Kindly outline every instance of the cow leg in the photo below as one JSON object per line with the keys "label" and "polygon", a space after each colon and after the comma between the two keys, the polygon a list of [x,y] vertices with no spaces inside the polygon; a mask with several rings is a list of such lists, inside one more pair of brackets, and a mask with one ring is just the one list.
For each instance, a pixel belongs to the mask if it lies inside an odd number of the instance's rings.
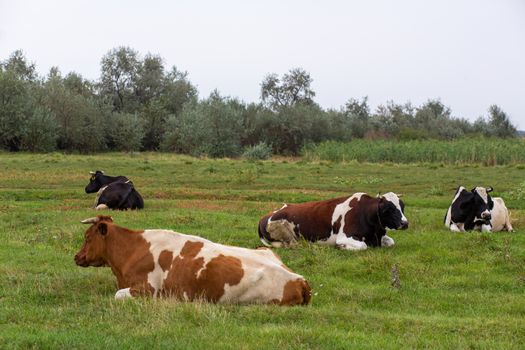
{"label": "cow leg", "polygon": [[133,298],[133,297],[130,291],[130,288],[125,288],[117,291],[115,295],[115,300],[127,299],[128,298]]}
{"label": "cow leg", "polygon": [[386,235],[384,235],[381,239],[381,246],[384,247],[390,247],[394,245],[395,243],[395,241],[390,237]]}
{"label": "cow leg", "polygon": [[514,230],[510,221],[510,214],[508,214],[506,218],[505,227],[508,232],[514,232]]}
{"label": "cow leg", "polygon": [[348,237],[342,233],[337,236],[336,242],[336,246],[340,248],[340,249],[351,250],[363,250],[367,249],[367,244],[364,242],[356,240],[351,237]]}
{"label": "cow leg", "polygon": [[451,231],[456,232],[461,232],[461,230],[456,223],[451,223],[450,228]]}
{"label": "cow leg", "polygon": [[139,296],[149,296],[153,295],[153,290],[149,288],[143,286],[139,286],[137,287],[133,287],[121,289],[117,291],[115,295],[115,299],[117,300],[136,297]]}
{"label": "cow leg", "polygon": [[484,224],[482,225],[481,226],[481,232],[491,232],[492,230],[492,229],[491,225]]}

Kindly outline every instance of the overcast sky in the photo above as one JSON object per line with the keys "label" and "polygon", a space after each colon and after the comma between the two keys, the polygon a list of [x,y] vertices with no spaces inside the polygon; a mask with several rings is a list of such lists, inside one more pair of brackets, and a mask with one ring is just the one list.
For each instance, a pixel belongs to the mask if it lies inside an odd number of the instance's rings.
{"label": "overcast sky", "polygon": [[201,98],[216,88],[224,95],[238,97],[246,102],[259,101],[260,83],[268,72],[282,74],[295,67],[301,67],[311,73],[317,103],[326,108],[339,108],[350,98],[368,97],[372,108],[389,100],[401,103],[409,101],[417,106],[430,98],[438,98],[453,110],[453,115],[473,120],[486,112],[489,105],[498,103],[520,129],[525,129],[525,0],[446,0],[297,1],[274,0],[256,1],[97,1],[14,1],[0,0],[0,60],[5,60],[15,49],[22,49],[29,60],[36,62],[39,74],[47,74],[51,66],[58,66],[63,74],[75,71],[90,79],[97,79],[100,74],[100,59],[110,49],[119,46],[130,46],[144,55],[149,52],[163,56],[167,67],[175,66],[189,72],[189,79],[198,87]]}

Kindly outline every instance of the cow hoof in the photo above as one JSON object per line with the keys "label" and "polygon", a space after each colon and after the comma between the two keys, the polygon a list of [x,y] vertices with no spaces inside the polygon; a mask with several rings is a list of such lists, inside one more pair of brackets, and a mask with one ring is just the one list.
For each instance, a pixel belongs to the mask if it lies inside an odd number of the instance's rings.
{"label": "cow hoof", "polygon": [[457,225],[455,224],[451,224],[450,226],[450,230],[453,232],[461,232],[461,231]]}
{"label": "cow hoof", "polygon": [[489,225],[482,225],[481,228],[481,232],[492,232],[492,227]]}
{"label": "cow hoof", "polygon": [[381,246],[384,247],[390,247],[395,245],[395,241],[390,237],[386,235],[382,237],[381,242]]}
{"label": "cow hoof", "polygon": [[130,292],[130,288],[124,288],[126,289],[121,289],[116,292],[115,296],[115,300],[120,300],[130,298],[132,298],[132,296]]}

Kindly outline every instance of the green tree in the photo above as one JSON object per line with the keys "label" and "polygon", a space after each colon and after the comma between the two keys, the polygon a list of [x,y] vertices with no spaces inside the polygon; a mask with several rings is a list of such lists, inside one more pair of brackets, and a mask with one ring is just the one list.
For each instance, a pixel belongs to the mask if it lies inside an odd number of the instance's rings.
{"label": "green tree", "polygon": [[112,136],[116,150],[128,152],[137,151],[141,149],[144,133],[142,123],[138,115],[126,113],[115,113],[113,116]]}
{"label": "green tree", "polygon": [[187,154],[200,155],[204,154],[213,157],[231,157],[239,155],[241,151],[240,139],[242,132],[242,105],[236,100],[220,96],[219,92],[215,91],[206,99],[199,102],[193,102],[185,105],[180,116],[172,116],[169,121],[168,131],[165,136],[163,144],[163,149]]}
{"label": "green tree", "polygon": [[495,105],[491,105],[488,110],[489,114],[489,118],[488,127],[489,125],[491,135],[504,138],[512,137],[516,137],[517,130],[510,120],[508,116],[499,106]]}
{"label": "green tree", "polygon": [[100,85],[102,94],[106,95],[112,102],[115,111],[135,111],[137,107],[135,92],[136,83],[141,64],[138,56],[138,52],[128,47],[119,47],[109,51],[102,59],[101,64],[101,74]]}
{"label": "green tree", "polygon": [[43,107],[35,107],[28,119],[25,131],[21,138],[21,149],[33,152],[49,152],[56,149],[57,139],[57,129],[58,129],[55,117],[50,111]]}
{"label": "green tree", "polygon": [[316,93],[311,89],[311,84],[313,80],[308,72],[301,68],[293,68],[280,79],[277,74],[270,74],[266,76],[261,84],[261,98],[263,103],[268,107],[274,110],[284,107],[292,106],[297,103],[308,104],[312,104]]}
{"label": "green tree", "polygon": [[356,99],[351,99],[346,103],[344,112],[348,120],[348,126],[352,137],[359,138],[363,138],[369,130],[370,116],[370,109],[368,105],[368,98],[364,96],[360,101]]}

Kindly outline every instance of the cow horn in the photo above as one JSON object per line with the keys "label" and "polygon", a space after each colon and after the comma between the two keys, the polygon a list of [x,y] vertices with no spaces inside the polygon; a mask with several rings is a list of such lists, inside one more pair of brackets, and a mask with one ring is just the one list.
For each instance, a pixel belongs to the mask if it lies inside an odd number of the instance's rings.
{"label": "cow horn", "polygon": [[405,194],[397,194],[398,198],[400,198]]}
{"label": "cow horn", "polygon": [[491,187],[487,187],[486,190],[487,194],[488,193],[493,191],[493,188]]}
{"label": "cow horn", "polygon": [[98,222],[99,221],[99,217],[91,217],[93,218],[89,218],[81,221],[82,224],[93,224]]}
{"label": "cow horn", "polygon": [[382,197],[380,192],[379,191],[376,197],[377,198],[381,198]]}
{"label": "cow horn", "polygon": [[91,171],[89,172],[91,175],[95,175],[95,172]]}

